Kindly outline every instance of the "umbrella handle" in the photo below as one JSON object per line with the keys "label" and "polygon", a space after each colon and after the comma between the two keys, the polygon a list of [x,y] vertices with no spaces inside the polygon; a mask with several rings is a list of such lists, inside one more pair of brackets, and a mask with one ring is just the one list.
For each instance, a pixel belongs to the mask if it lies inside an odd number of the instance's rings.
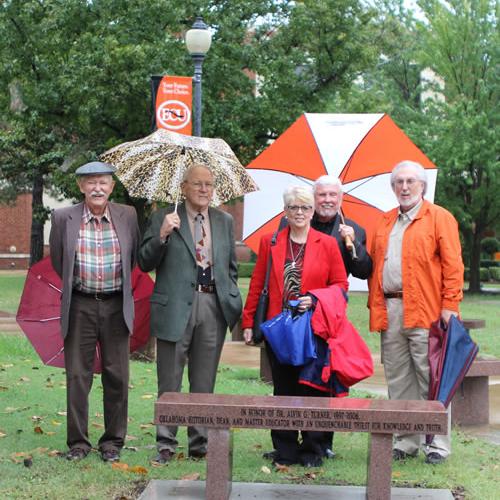
{"label": "umbrella handle", "polygon": [[346,236],[345,239],[345,245],[349,252],[351,253],[353,260],[357,260],[357,253],[352,240],[350,236]]}

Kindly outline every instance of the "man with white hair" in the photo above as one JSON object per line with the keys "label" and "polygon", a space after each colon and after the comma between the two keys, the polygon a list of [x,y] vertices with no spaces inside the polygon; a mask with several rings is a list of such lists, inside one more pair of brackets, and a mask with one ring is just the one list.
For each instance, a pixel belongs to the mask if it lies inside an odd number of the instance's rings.
{"label": "man with white hair", "polygon": [[[315,212],[311,224],[314,229],[334,237],[339,245],[347,275],[351,274],[355,277],[361,279],[367,279],[371,273],[372,265],[370,256],[366,250],[366,234],[364,229],[352,220],[342,218],[340,214],[343,193],[341,181],[336,177],[328,175],[323,175],[316,180],[313,187],[315,200]],[[346,244],[346,239],[352,240],[353,250],[349,249]]]}
{"label": "man with white hair", "polygon": [[[459,305],[463,295],[463,268],[457,221],[447,210],[423,199],[428,184],[425,169],[417,162],[405,161],[395,166],[391,174],[391,185],[400,206],[384,214],[377,227],[372,246],[373,272],[369,281],[370,331],[381,331],[381,352],[390,399],[409,400],[427,400],[429,387],[428,334],[431,323],[439,319],[447,323],[452,315],[458,315]],[[409,434],[396,436],[393,449],[393,459],[400,460],[416,457],[421,446],[426,457],[426,464],[437,464],[445,461],[451,450],[449,427],[446,436],[435,436],[431,444],[425,447],[421,435]]]}
{"label": "man with white hair", "polygon": [[[347,275],[351,274],[355,277],[361,279],[367,279],[371,273],[372,265],[370,256],[366,250],[366,234],[364,229],[352,220],[342,218],[340,213],[343,194],[341,181],[337,177],[329,175],[323,175],[316,180],[313,186],[315,205],[315,212],[311,223],[311,227],[336,239],[340,250]],[[333,450],[333,432],[324,432],[323,443],[325,457],[332,458],[336,455]],[[354,248],[349,249],[347,245],[348,238]]]}

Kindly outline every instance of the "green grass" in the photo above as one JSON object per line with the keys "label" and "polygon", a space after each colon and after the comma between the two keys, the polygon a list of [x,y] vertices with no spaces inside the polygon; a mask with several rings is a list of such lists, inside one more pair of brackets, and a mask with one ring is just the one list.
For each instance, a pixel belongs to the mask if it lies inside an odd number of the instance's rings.
{"label": "green grass", "polygon": [[2,272],[0,275],[0,311],[7,312],[13,314],[17,312],[18,307],[24,284],[26,274],[17,272],[18,273]]}
{"label": "green grass", "polygon": [[[128,440],[121,460],[131,468],[137,467],[136,472],[122,471],[102,462],[97,452],[93,452],[82,462],[70,463],[55,454],[65,450],[65,380],[63,370],[42,365],[25,337],[14,335],[0,335],[0,478],[0,498],[30,499],[35,498],[94,499],[135,498],[149,479],[179,479],[192,475],[205,480],[205,462],[196,462],[185,459],[186,433],[184,427],[179,430],[180,444],[178,458],[167,466],[155,467],[150,463],[155,454],[154,442],[153,407],[156,390],[155,365],[131,361]],[[261,457],[263,451],[272,449],[268,431],[236,429],[234,433],[234,481],[256,482],[365,485],[368,435],[360,433],[337,433],[335,439],[337,458],[314,470],[315,477],[307,474],[312,471],[298,466],[280,473]],[[424,464],[423,457],[403,463],[395,463],[393,469],[393,485],[451,489],[465,492],[465,499],[497,499],[496,480],[500,458],[500,448],[460,432],[453,431],[453,454],[445,464],[433,468]],[[258,381],[258,370],[220,366],[216,391],[220,393],[269,394],[271,387]],[[95,444],[102,431],[102,388],[99,377],[95,377],[91,398],[89,425],[91,441]],[[262,466],[270,467],[270,474],[263,471]],[[23,464],[30,456],[31,466]]]}
{"label": "green grass", "polygon": [[[0,333],[0,478],[0,498],[48,498],[81,499],[136,498],[149,479],[179,479],[193,474],[205,479],[205,463],[185,460],[186,434],[184,427],[178,432],[181,444],[177,460],[165,467],[154,467],[150,462],[155,454],[153,416],[153,404],[156,394],[155,364],[131,362],[128,439],[121,460],[130,467],[138,467],[134,473],[115,469],[101,461],[98,453],[94,452],[84,461],[75,464],[58,457],[55,453],[65,451],[65,380],[63,371],[42,365],[26,338],[19,335],[4,335]],[[317,484],[343,484],[364,485],[366,480],[367,434],[336,433],[335,444],[338,458],[315,470],[315,477],[310,476],[307,469],[296,467],[284,472],[276,472],[260,455],[272,447],[268,431],[235,429],[234,481],[255,482],[293,482]],[[422,457],[405,463],[395,463],[393,469],[393,486],[418,486],[432,488],[447,488],[464,493],[464,499],[493,499],[498,497],[496,483],[500,458],[499,447],[461,432],[453,431],[453,454],[445,464],[435,467],[424,465]],[[481,346],[481,353],[500,357],[500,317],[499,313],[500,297],[488,295],[466,295],[462,307],[462,317],[486,319],[486,328],[471,333]],[[247,394],[271,394],[271,387],[258,381],[258,370],[220,366],[216,391],[220,393]],[[352,292],[350,296],[348,314],[373,351],[379,351],[378,334],[368,333],[368,311],[366,307],[366,293]],[[24,281],[24,275],[1,273],[0,278],[0,311],[16,312]],[[95,444],[102,431],[102,385],[96,376],[91,396],[89,425],[91,441]],[[246,297],[249,278],[240,280],[241,293]],[[262,466],[269,466],[271,473],[262,472]],[[354,392],[355,397],[366,397],[363,393]],[[38,426],[43,433],[34,432]]]}

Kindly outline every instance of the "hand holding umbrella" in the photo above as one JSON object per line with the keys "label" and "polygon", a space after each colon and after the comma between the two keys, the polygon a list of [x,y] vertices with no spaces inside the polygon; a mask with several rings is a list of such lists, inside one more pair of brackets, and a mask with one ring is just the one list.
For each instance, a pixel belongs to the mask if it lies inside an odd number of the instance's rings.
{"label": "hand holding umbrella", "polygon": [[[345,228],[351,227],[350,226],[346,226],[345,223],[344,217],[341,211],[339,209],[339,215],[341,219],[341,222],[344,227],[344,228],[340,228],[340,230],[345,242],[346,247],[351,254],[353,260],[357,260],[357,255],[353,240],[351,236],[347,234],[342,234],[343,229],[345,233]],[[349,228],[351,229],[353,234],[354,234],[353,228]]]}

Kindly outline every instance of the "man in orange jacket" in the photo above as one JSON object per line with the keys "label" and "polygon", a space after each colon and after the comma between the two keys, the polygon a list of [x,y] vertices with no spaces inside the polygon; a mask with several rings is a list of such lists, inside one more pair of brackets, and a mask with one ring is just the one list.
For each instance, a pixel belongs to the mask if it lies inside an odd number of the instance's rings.
{"label": "man in orange jacket", "polygon": [[[454,315],[459,315],[459,303],[463,296],[463,268],[457,222],[447,210],[423,199],[428,184],[425,169],[417,162],[405,161],[395,166],[391,174],[391,185],[399,203],[398,207],[384,214],[377,227],[373,240],[371,251],[373,271],[369,284],[370,331],[381,331],[381,351],[390,399],[415,400],[427,400],[429,381],[428,348],[428,333],[431,323],[440,318],[446,322]],[[416,456],[423,443],[422,435],[397,435],[392,454],[396,461]],[[426,456],[426,463],[435,464],[443,462],[451,451],[450,432],[445,436],[435,436],[431,444],[422,448]]]}

